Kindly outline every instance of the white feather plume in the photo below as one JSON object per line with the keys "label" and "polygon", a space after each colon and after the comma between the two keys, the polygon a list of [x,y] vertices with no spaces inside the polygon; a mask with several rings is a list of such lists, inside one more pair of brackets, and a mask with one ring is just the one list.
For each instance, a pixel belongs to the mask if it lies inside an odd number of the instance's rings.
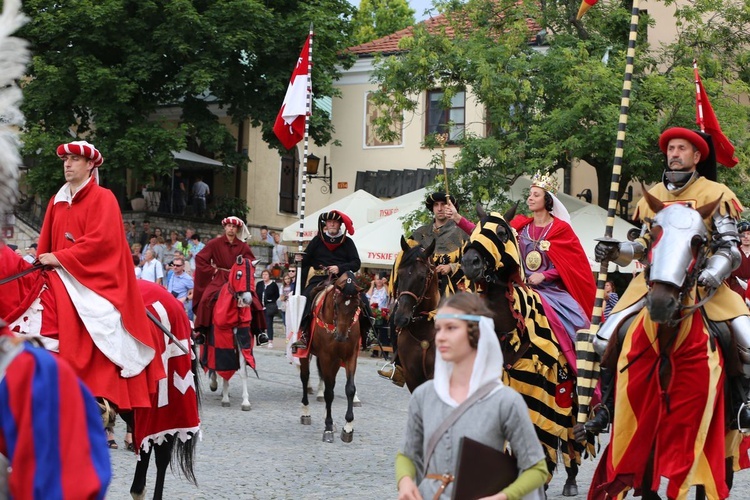
{"label": "white feather plume", "polygon": [[0,218],[13,209],[17,195],[17,184],[19,168],[22,162],[19,150],[18,130],[23,127],[24,119],[19,107],[22,100],[22,94],[17,82],[24,77],[29,57],[28,42],[11,35],[27,22],[26,16],[21,13],[21,0],[4,0],[2,13],[0,17]]}

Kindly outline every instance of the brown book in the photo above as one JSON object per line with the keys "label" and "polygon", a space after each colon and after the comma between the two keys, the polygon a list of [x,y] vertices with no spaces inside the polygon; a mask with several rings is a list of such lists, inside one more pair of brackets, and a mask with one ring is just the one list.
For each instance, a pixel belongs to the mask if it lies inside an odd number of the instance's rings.
{"label": "brown book", "polygon": [[498,493],[512,483],[518,476],[517,460],[506,453],[466,437],[462,437],[459,447],[459,458],[453,487],[452,500],[473,500]]}

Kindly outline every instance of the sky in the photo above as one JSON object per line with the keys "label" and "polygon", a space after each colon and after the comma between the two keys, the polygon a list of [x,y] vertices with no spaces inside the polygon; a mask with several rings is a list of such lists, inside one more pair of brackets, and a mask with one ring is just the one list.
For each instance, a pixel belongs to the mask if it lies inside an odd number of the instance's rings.
{"label": "sky", "polygon": [[[432,7],[432,0],[408,0],[409,5],[415,12],[416,21],[420,21],[428,17],[423,14],[425,10]],[[350,3],[359,8],[360,0],[349,0]]]}

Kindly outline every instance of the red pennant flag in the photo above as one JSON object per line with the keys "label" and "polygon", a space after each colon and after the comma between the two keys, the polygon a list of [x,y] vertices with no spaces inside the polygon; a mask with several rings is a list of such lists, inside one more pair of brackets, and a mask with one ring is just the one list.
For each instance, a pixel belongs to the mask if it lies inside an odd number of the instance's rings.
{"label": "red pennant flag", "polygon": [[[738,163],[738,159],[734,155],[735,148],[722,131],[720,125],[711,105],[696,69],[695,74],[696,82],[699,92],[697,96],[696,122],[703,131],[711,136],[714,145],[717,162],[728,167],[733,167]],[[703,115],[701,120],[701,109]]]}
{"label": "red pennant flag", "polygon": [[304,138],[305,118],[307,114],[307,102],[308,94],[311,90],[311,81],[308,80],[310,39],[312,33],[307,38],[292,75],[282,106],[277,116],[273,129],[274,133],[285,148],[290,149]]}

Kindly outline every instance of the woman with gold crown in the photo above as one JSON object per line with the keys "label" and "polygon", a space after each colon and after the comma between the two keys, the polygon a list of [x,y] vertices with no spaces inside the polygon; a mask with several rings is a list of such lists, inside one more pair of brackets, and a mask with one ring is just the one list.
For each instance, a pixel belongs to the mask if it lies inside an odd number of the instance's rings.
{"label": "woman with gold crown", "polygon": [[[577,236],[571,227],[569,213],[555,195],[557,188],[555,179],[549,175],[538,172],[534,175],[527,202],[532,216],[518,215],[509,223],[517,232],[527,283],[543,297],[545,312],[554,329],[554,316],[558,317],[569,337],[574,343],[576,330],[589,328],[596,292],[596,285],[585,253]],[[560,339],[559,331],[555,331]]]}

